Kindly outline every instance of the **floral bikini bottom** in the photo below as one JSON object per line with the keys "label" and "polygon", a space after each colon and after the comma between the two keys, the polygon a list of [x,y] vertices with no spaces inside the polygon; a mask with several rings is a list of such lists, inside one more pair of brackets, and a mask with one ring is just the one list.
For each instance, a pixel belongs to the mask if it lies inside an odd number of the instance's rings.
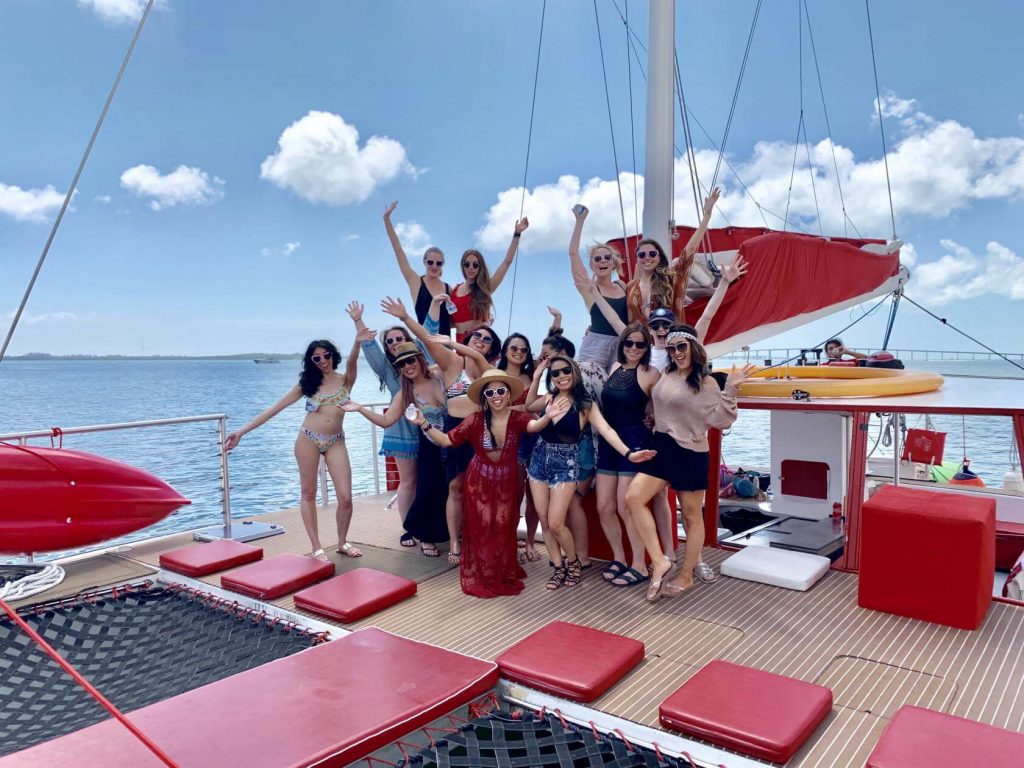
{"label": "floral bikini bottom", "polygon": [[321,454],[325,454],[333,444],[339,441],[343,442],[345,437],[344,431],[334,434],[322,434],[303,427],[301,430],[307,437],[317,448]]}

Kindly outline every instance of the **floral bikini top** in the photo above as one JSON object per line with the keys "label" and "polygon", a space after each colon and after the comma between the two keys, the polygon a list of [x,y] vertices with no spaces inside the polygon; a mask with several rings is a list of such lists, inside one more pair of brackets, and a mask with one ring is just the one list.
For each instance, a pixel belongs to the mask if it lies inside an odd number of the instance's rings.
{"label": "floral bikini top", "polygon": [[340,407],[350,399],[350,393],[347,387],[343,386],[334,393],[327,395],[323,395],[318,392],[312,396],[307,398],[305,408],[307,412],[315,412],[325,405],[330,405]]}

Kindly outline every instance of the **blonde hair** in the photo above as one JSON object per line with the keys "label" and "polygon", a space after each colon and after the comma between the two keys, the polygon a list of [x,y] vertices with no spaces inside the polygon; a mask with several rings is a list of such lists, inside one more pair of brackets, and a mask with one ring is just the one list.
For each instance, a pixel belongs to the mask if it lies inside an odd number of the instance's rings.
{"label": "blonde hair", "polygon": [[603,243],[595,240],[587,249],[588,259],[592,259],[595,253],[599,249],[605,249],[611,254],[616,271],[621,271],[622,265],[622,254],[614,247],[607,243]]}

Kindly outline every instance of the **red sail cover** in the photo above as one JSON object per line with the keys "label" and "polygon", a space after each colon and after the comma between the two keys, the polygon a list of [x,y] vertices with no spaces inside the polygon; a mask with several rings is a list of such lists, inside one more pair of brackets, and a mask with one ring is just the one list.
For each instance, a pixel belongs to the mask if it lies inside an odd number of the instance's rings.
{"label": "red sail cover", "polygon": [[65,550],[93,544],[132,532],[161,520],[176,509],[191,502],[162,480],[138,468],[86,452],[65,449],[18,446],[0,443],[0,554],[16,554]]}
{"label": "red sail cover", "polygon": [[[885,240],[874,239],[830,238],[752,228],[711,229],[697,253],[691,275],[689,295],[697,295],[687,307],[686,322],[694,323],[700,317],[712,289],[711,278],[706,266],[707,254],[702,252],[709,240],[712,260],[719,266],[733,261],[738,252],[748,263],[747,275],[730,288],[709,329],[706,344],[715,346],[713,353],[722,354],[896,288],[905,276],[899,264],[899,253],[885,254]],[[631,237],[624,243],[621,238],[608,243],[626,255],[626,276],[633,275],[637,237]],[[695,230],[691,227],[677,227],[678,236],[673,241],[673,257],[678,256]]]}

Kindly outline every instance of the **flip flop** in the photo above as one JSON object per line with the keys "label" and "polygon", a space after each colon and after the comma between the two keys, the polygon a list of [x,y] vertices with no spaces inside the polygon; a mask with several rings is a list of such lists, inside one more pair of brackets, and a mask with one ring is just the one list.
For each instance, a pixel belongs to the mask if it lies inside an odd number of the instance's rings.
{"label": "flip flop", "polygon": [[415,537],[410,533],[404,532],[400,538],[400,544],[402,547],[411,548],[417,546],[417,541]]}
{"label": "flip flop", "polygon": [[669,568],[656,580],[653,576],[653,563],[651,569],[652,573],[651,577],[651,581],[647,590],[646,597],[648,602],[655,602],[659,599],[663,587],[663,583],[669,576],[672,570],[672,562],[667,558],[664,560],[669,564]]}
{"label": "flip flop", "polygon": [[612,561],[602,570],[602,578],[605,580],[610,582],[616,578],[627,568],[626,564],[619,561]]}
{"label": "flip flop", "polygon": [[535,550],[525,549],[525,557],[527,561],[532,562],[536,562],[541,560],[542,556]]}
{"label": "flip flop", "polygon": [[457,553],[449,552],[447,558],[448,563],[456,566],[461,564],[461,552]]}
{"label": "flip flop", "polygon": [[692,590],[695,585],[691,585],[687,587],[682,587],[671,583],[667,583],[662,586],[661,595],[667,598],[673,598]]}
{"label": "flip flop", "polygon": [[440,556],[440,552],[434,544],[421,543],[421,551],[423,555],[427,557],[436,558]]}
{"label": "flip flop", "polygon": [[650,576],[646,575],[631,567],[624,570],[616,577],[609,582],[614,586],[622,588],[634,586],[649,580]]}

